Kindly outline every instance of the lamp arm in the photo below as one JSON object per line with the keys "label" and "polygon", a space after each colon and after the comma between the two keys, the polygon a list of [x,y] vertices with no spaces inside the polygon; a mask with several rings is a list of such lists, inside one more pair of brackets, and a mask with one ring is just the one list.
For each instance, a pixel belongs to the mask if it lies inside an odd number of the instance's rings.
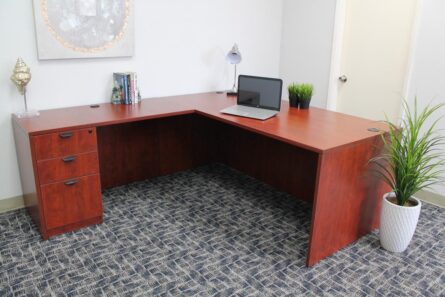
{"label": "lamp arm", "polygon": [[233,92],[236,92],[236,85],[237,69],[237,64],[234,64],[234,81],[232,89]]}

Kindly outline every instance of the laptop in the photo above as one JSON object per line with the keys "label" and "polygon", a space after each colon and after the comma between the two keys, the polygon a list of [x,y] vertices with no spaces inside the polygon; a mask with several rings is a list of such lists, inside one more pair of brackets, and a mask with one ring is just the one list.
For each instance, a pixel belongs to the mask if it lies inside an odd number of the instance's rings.
{"label": "laptop", "polygon": [[265,120],[274,116],[279,112],[281,103],[282,89],[282,85],[283,83],[281,79],[261,77],[254,76],[240,75],[238,79],[238,86],[237,105],[231,106],[220,111],[222,113],[257,119],[261,120]]}

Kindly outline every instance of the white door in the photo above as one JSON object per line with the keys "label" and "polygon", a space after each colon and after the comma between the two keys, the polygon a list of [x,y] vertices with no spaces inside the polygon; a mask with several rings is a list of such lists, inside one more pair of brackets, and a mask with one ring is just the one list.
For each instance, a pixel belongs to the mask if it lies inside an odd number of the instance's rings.
{"label": "white door", "polygon": [[338,0],[336,26],[336,30],[343,31],[334,35],[334,50],[337,45],[337,59],[333,53],[333,65],[331,71],[330,91],[329,93],[330,107],[340,112],[376,120],[384,120],[386,115],[390,121],[398,121],[401,111],[401,102],[405,94],[405,82],[409,68],[410,57],[417,0]]}

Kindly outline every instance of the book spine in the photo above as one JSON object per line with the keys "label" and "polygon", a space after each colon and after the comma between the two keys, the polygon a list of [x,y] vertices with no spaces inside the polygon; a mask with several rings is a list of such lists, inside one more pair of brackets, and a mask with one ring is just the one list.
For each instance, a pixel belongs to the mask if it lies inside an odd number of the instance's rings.
{"label": "book spine", "polygon": [[128,87],[128,80],[126,75],[123,75],[123,82],[124,104],[129,104]]}
{"label": "book spine", "polygon": [[134,95],[134,74],[132,71],[129,76],[130,82],[130,91],[132,100],[132,104],[138,103],[136,101],[136,99]]}
{"label": "book spine", "polygon": [[136,103],[139,103],[140,102],[138,96],[137,80],[137,74],[135,73],[133,73],[134,90],[134,95]]}
{"label": "book spine", "polygon": [[126,74],[128,92],[128,98],[129,104],[133,104],[134,102],[134,100],[132,92],[132,87],[131,74],[129,73]]}
{"label": "book spine", "polygon": [[119,76],[120,84],[120,88],[121,100],[122,104],[125,104],[125,99],[124,84],[123,78],[120,74]]}
{"label": "book spine", "polygon": [[115,97],[117,93],[118,95],[119,90],[119,86],[117,74],[115,73],[113,73],[113,85],[112,97],[111,101],[113,104],[117,104],[119,102],[115,101],[118,99]]}

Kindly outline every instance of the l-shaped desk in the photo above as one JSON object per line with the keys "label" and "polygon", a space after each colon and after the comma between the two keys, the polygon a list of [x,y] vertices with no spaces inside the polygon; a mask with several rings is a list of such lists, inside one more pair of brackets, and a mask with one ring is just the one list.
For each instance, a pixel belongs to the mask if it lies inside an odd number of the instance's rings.
{"label": "l-shaped desk", "polygon": [[43,239],[59,234],[102,222],[102,189],[188,169],[211,162],[220,162],[252,176],[313,205],[307,261],[309,267],[378,227],[381,197],[387,189],[383,183],[369,173],[368,160],[377,154],[382,146],[380,132],[371,132],[369,128],[387,129],[381,123],[312,107],[308,110],[289,108],[287,102],[282,102],[282,109],[276,117],[263,121],[221,114],[220,110],[236,103],[236,98],[214,93],[147,99],[136,105],[123,105],[101,104],[97,107],[83,106],[41,111],[39,118],[19,119],[13,116],[13,126],[25,203],[31,216],[39,228]]}

